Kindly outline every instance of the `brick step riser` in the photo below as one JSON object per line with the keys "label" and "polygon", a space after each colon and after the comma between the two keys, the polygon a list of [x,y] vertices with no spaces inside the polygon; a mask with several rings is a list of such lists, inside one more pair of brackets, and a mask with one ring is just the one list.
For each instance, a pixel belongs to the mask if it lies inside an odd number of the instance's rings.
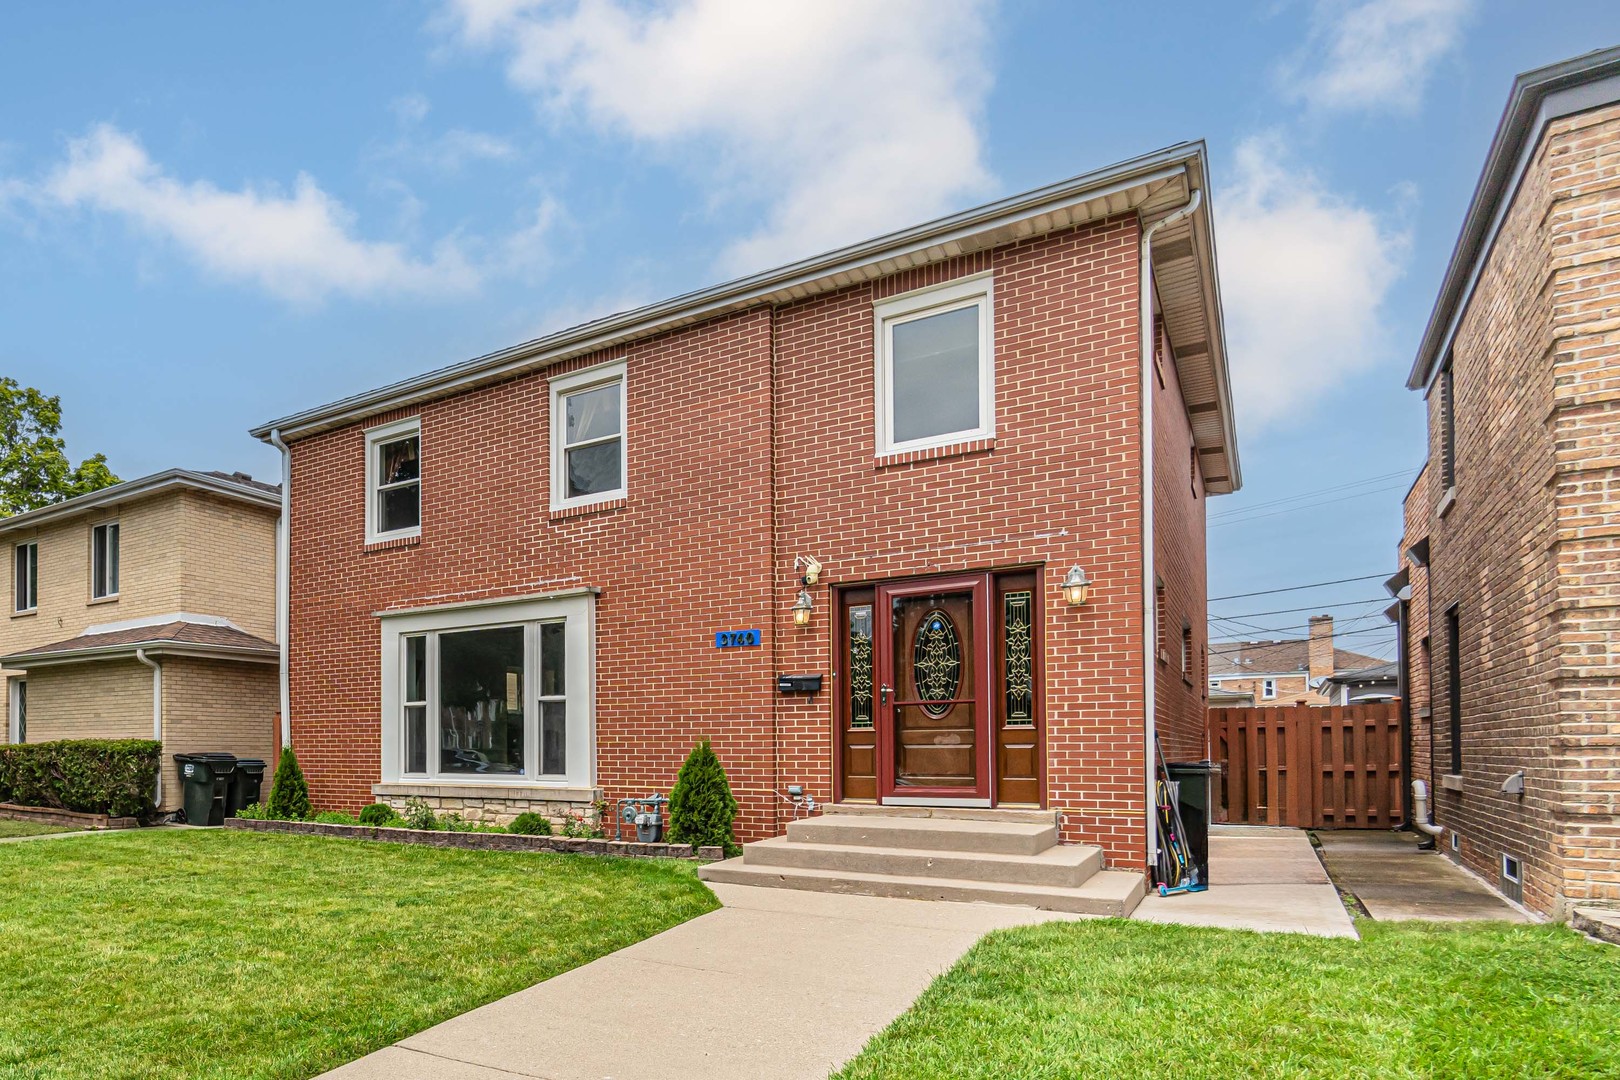
{"label": "brick step riser", "polygon": [[844,817],[923,818],[1000,823],[1057,824],[1057,812],[1052,810],[1021,809],[888,806],[857,803],[834,803],[821,806],[822,813],[827,817]]}

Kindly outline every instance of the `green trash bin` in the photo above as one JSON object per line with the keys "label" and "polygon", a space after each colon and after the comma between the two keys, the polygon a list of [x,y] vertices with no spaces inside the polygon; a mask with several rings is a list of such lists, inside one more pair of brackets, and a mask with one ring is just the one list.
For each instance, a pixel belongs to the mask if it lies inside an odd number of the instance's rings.
{"label": "green trash bin", "polygon": [[225,817],[235,817],[243,808],[260,801],[263,779],[268,763],[262,759],[236,758],[235,769],[230,778],[225,810]]}
{"label": "green trash bin", "polygon": [[229,784],[236,765],[235,756],[227,753],[206,752],[174,755],[180,774],[183,787],[183,803],[187,824],[220,826],[224,819]]}

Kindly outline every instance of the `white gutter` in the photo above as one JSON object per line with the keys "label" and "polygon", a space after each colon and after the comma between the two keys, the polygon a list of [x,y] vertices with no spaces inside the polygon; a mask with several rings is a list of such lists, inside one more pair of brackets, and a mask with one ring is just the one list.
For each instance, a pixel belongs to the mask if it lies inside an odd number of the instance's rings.
{"label": "white gutter", "polygon": [[[162,704],[162,665],[147,656],[145,649],[137,649],[135,655],[137,660],[153,670],[153,739],[161,744],[163,737]],[[154,798],[154,806],[161,811],[163,798],[163,778],[164,766],[163,755],[160,749]]]}
{"label": "white gutter", "polygon": [[290,609],[290,450],[281,437],[279,429],[273,429],[268,436],[269,443],[280,451],[282,458],[282,475],[280,487],[281,506],[277,524],[276,587],[276,639],[279,649],[279,703],[281,727],[281,750],[291,746],[290,695],[288,652]]}
{"label": "white gutter", "polygon": [[1157,615],[1154,562],[1154,482],[1152,420],[1154,369],[1153,281],[1151,243],[1159,229],[1186,218],[1202,204],[1201,189],[1193,189],[1186,204],[1144,229],[1140,244],[1140,286],[1139,305],[1141,377],[1142,485],[1143,542],[1142,561],[1144,631],[1145,811],[1148,867],[1154,867],[1157,858],[1156,769],[1156,709]]}

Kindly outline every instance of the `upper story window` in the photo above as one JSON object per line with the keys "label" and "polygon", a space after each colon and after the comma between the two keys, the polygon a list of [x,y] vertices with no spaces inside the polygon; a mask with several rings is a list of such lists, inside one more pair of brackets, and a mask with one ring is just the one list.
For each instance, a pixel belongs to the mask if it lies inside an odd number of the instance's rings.
{"label": "upper story window", "polygon": [[876,410],[877,446],[879,454],[933,448],[995,435],[992,278],[988,273],[886,299],[876,304]]}
{"label": "upper story window", "polygon": [[116,521],[93,526],[91,538],[91,599],[101,599],[115,597],[119,594],[120,548],[120,526]]}
{"label": "upper story window", "polygon": [[367,486],[366,539],[367,543],[421,535],[421,468],[420,421],[415,418],[374,428],[366,432],[367,458]]}
{"label": "upper story window", "polygon": [[38,544],[31,542],[16,545],[14,549],[15,572],[14,579],[14,611],[20,612],[32,611],[38,607]]}
{"label": "upper story window", "polygon": [[551,379],[552,493],[552,509],[584,506],[627,496],[625,441],[626,425],[626,366],[623,362],[603,365]]}
{"label": "upper story window", "polygon": [[1455,392],[1453,370],[1449,357],[1446,366],[1441,372],[1439,380],[1440,446],[1441,486],[1443,490],[1450,489],[1456,486],[1455,412]]}
{"label": "upper story window", "polygon": [[1262,695],[1263,699],[1274,699],[1276,696],[1276,684],[1274,680],[1270,679],[1265,679],[1262,685]]}

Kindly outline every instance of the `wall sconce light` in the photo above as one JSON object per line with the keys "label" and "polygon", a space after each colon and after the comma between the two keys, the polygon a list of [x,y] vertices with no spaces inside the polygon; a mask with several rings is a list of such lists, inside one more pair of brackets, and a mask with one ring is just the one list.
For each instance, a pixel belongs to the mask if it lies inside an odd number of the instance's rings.
{"label": "wall sconce light", "polygon": [[797,599],[792,608],[794,623],[800,626],[809,625],[813,608],[813,602],[807,590],[801,589]]}
{"label": "wall sconce light", "polygon": [[817,584],[823,567],[821,563],[812,556],[797,556],[794,562],[794,569],[804,571],[800,583],[805,586],[813,586]]}
{"label": "wall sconce light", "polygon": [[1090,583],[1084,571],[1079,565],[1070,568],[1061,585],[1062,593],[1065,600],[1069,605],[1077,606],[1086,603],[1089,595]]}

